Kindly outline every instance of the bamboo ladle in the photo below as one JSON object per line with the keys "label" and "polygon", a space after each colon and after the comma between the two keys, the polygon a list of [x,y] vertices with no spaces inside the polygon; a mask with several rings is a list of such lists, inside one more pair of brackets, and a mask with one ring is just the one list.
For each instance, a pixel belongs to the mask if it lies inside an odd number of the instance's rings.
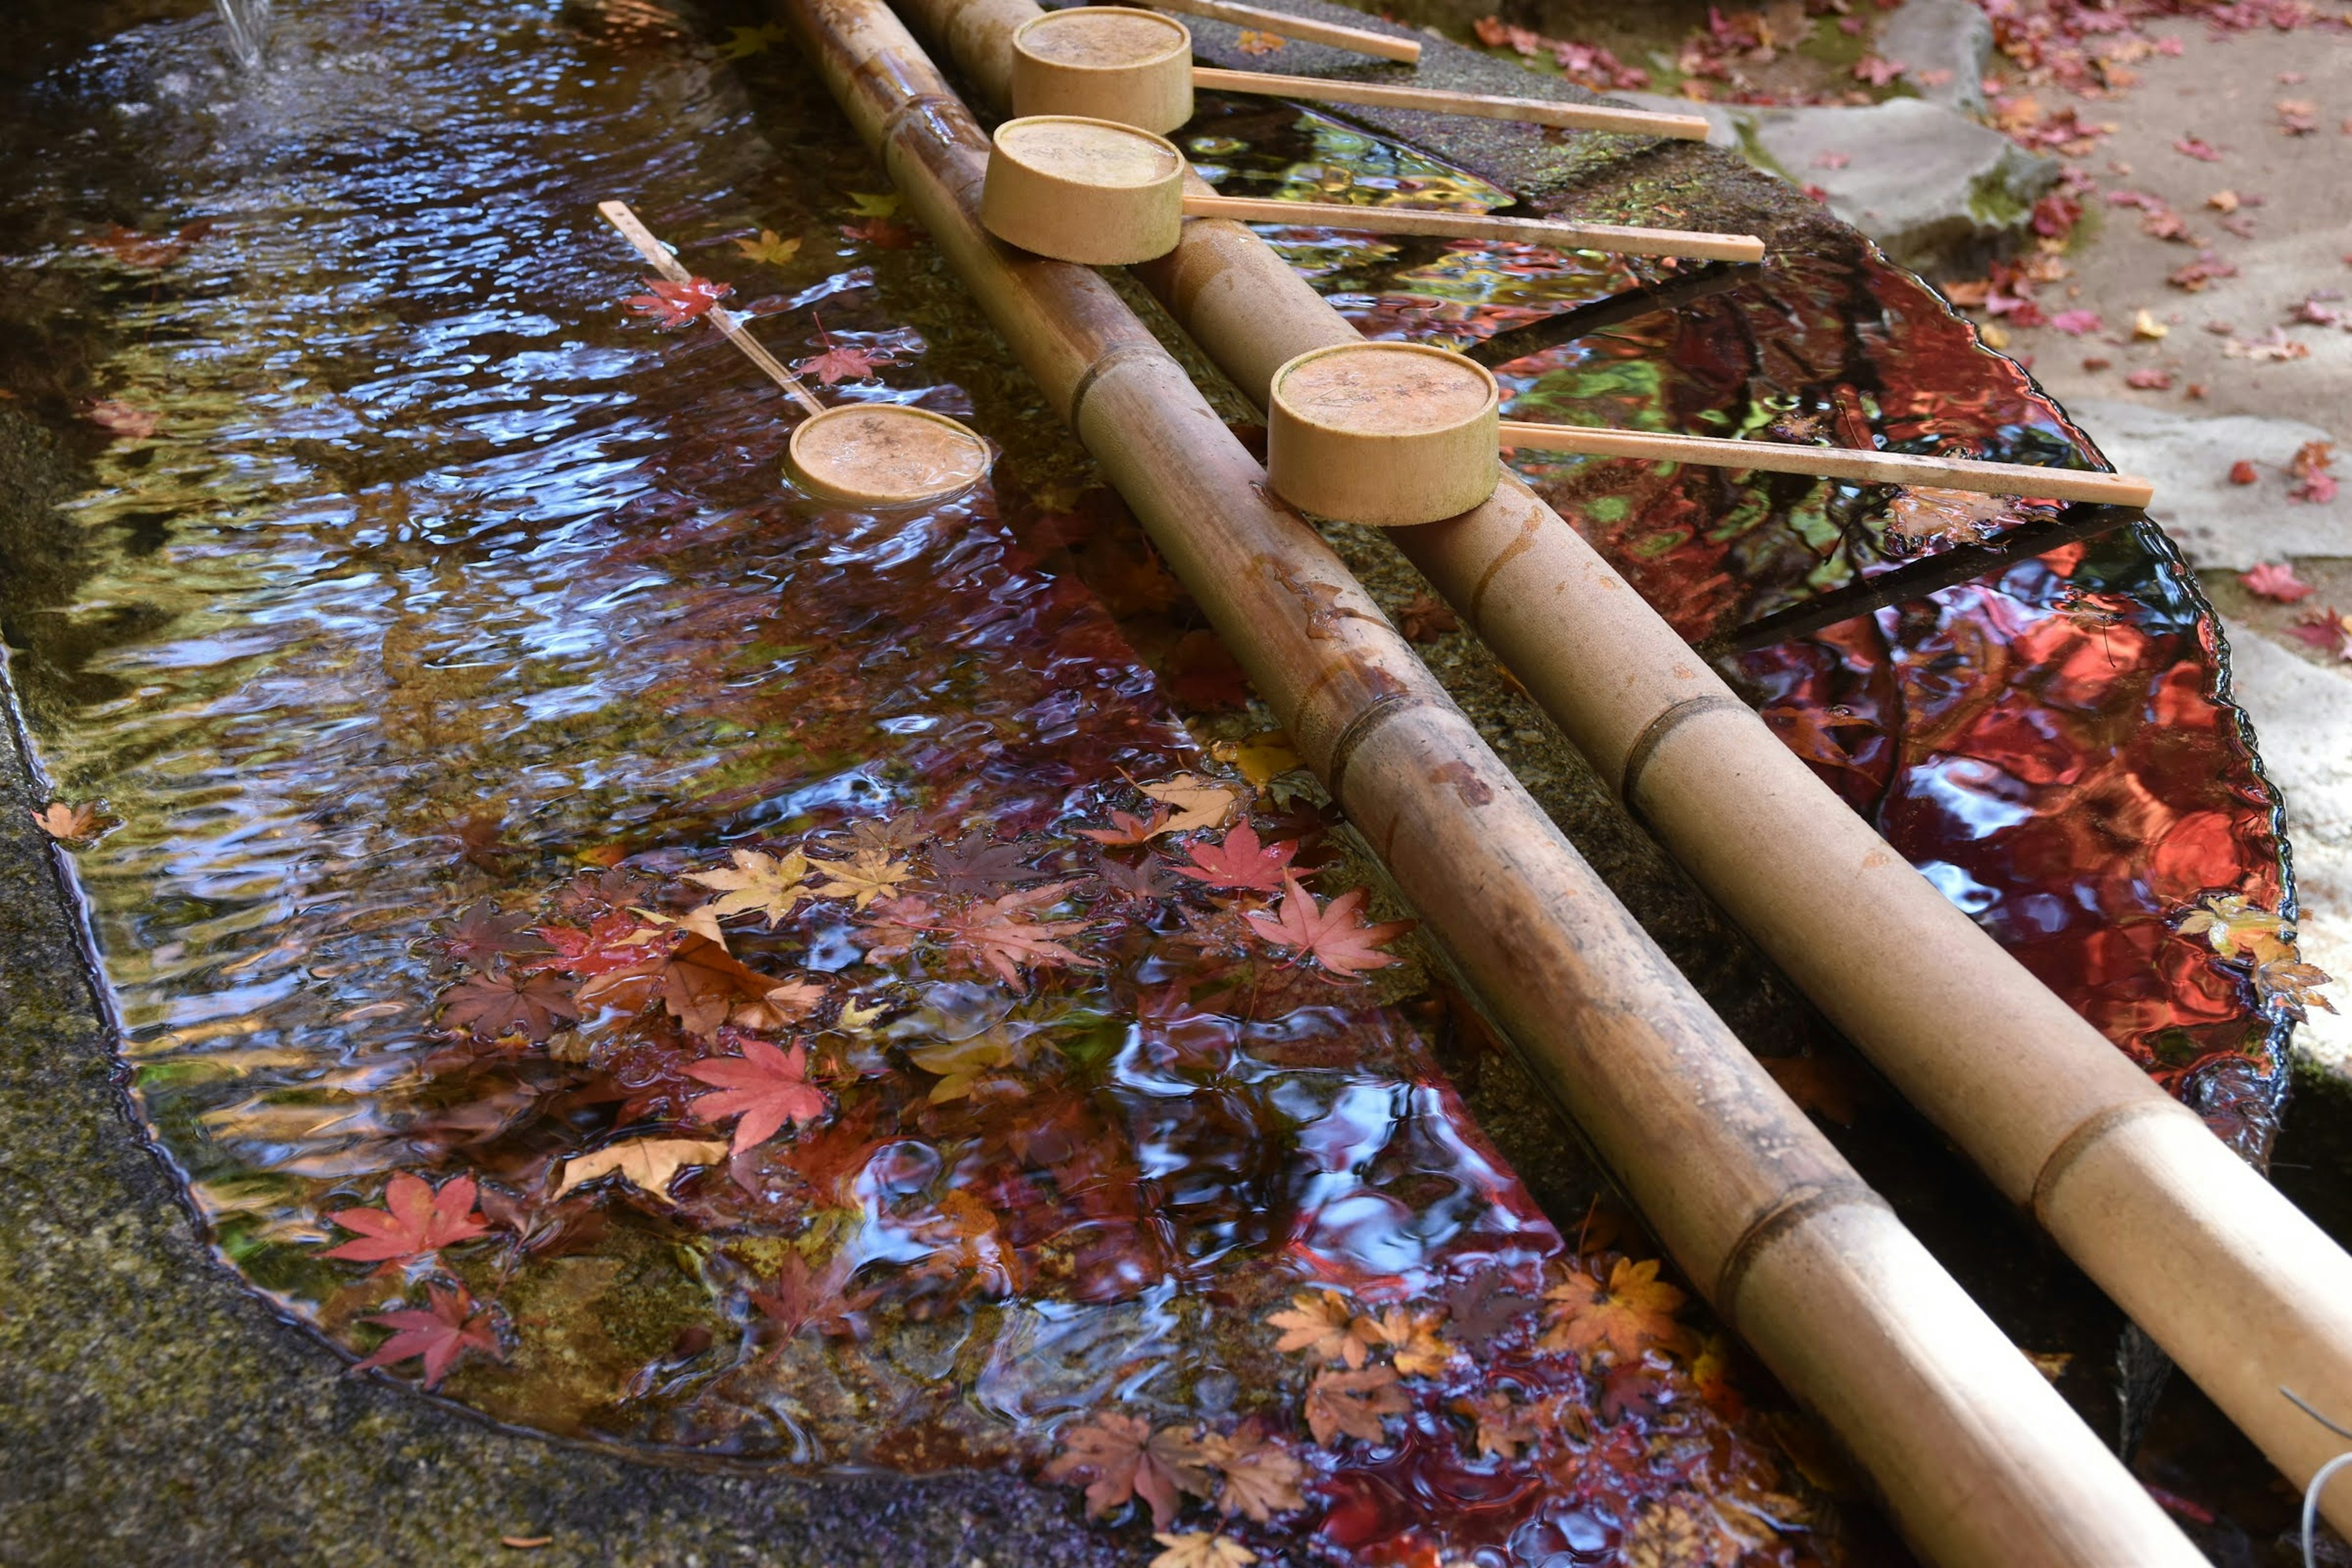
{"label": "bamboo ladle", "polygon": [[[1174,19],[1132,7],[1090,5],[1045,14],[1023,25],[1013,34],[1012,106],[1016,116],[1070,115],[1114,121],[1164,135],[1192,118],[1194,89],[1423,110],[1567,128],[1705,141],[1710,127],[1705,117],[1454,91],[1193,67],[1191,31]],[[1167,8],[1218,15],[1235,9],[1217,0],[1188,0]],[[1301,37],[1308,36],[1277,14],[1263,14],[1267,26]]]}
{"label": "bamboo ladle", "polygon": [[[712,325],[776,384],[808,415],[787,443],[787,471],[796,486],[822,501],[854,507],[903,507],[933,503],[961,493],[984,477],[991,465],[991,447],[983,437],[954,420],[932,412],[894,404],[854,404],[828,408],[745,330],[734,314],[714,305],[706,312]],[[688,282],[692,276],[623,201],[600,202],[598,210],[660,275],[671,282]]]}
{"label": "bamboo ladle", "polygon": [[1451,237],[1626,254],[1759,261],[1765,248],[1758,237],[1505,217],[1391,207],[1255,200],[1187,194],[1188,163],[1171,142],[1129,123],[1064,114],[1012,119],[997,128],[985,174],[981,210],[983,225],[999,238],[1043,257],[1093,265],[1124,265],[1150,260],[1175,249],[1185,216],[1328,227],[1388,234]]}
{"label": "bamboo ladle", "polygon": [[1318,22],[1292,15],[1221,0],[1150,0],[1156,9],[1215,19],[1245,28],[1279,35],[1284,37],[1320,44],[1416,66],[1423,51],[1418,41],[1352,27]]}
{"label": "bamboo ladle", "polygon": [[1500,480],[1498,446],[1817,476],[1865,484],[1902,484],[2145,508],[2154,494],[2149,481],[2130,476],[1948,458],[1499,420],[1499,387],[1489,371],[1461,354],[1425,345],[1382,342],[1316,348],[1287,362],[1274,375],[1268,429],[1268,479],[1283,499],[1312,513],[1368,526],[1401,527],[1455,517],[1486,502]]}

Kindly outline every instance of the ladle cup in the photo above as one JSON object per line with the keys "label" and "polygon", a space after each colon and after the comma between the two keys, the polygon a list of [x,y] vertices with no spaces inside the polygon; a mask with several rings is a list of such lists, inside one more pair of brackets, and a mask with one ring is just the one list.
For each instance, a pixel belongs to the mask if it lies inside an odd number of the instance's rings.
{"label": "ladle cup", "polygon": [[1267,467],[1271,487],[1287,501],[1310,513],[1366,526],[1398,527],[1440,521],[1484,504],[1500,479],[1500,446],[1819,476],[1856,483],[1910,485],[2144,508],[2153,497],[2148,481],[2129,476],[1969,459],[1500,420],[1498,384],[1486,367],[1451,351],[1404,342],[1364,342],[1312,349],[1277,368],[1271,385]]}
{"label": "ladle cup", "polygon": [[1239,199],[1187,194],[1188,163],[1171,141],[1130,124],[1079,116],[1048,115],[1010,120],[997,129],[983,183],[980,216],[985,227],[1003,241],[1055,259],[1095,265],[1125,265],[1151,260],[1176,248],[1185,216],[1328,227],[1365,232],[1459,237],[1630,254],[1757,262],[1764,251],[1757,237],[1491,216],[1421,209]]}

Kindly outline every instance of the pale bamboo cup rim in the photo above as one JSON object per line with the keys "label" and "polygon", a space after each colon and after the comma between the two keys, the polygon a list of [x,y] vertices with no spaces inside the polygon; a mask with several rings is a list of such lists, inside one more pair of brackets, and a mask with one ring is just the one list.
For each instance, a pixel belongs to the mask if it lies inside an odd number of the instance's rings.
{"label": "pale bamboo cup rim", "polygon": [[[1410,355],[1443,363],[1450,369],[1469,374],[1484,395],[1478,404],[1447,411],[1443,416],[1422,419],[1409,424],[1394,420],[1380,425],[1342,421],[1320,416],[1314,406],[1284,395],[1286,411],[1302,423],[1336,434],[1420,435],[1457,426],[1489,412],[1499,412],[1500,388],[1496,377],[1486,367],[1457,353],[1430,344],[1380,341],[1327,345],[1302,353],[1278,368],[1272,381],[1277,396],[1286,394],[1301,373],[1317,361],[1338,357],[1356,358],[1370,363],[1374,358]],[[1429,404],[1381,399],[1375,394],[1362,398],[1363,407],[1400,409],[1428,408]]]}
{"label": "pale bamboo cup rim", "polygon": [[[1116,75],[1160,64],[1181,53],[1189,69],[1193,43],[1189,28],[1174,18],[1138,7],[1088,5],[1045,14],[1021,25],[1012,35],[1013,51],[1058,69]],[[1046,54],[1034,41],[1056,33],[1109,32],[1101,19],[1147,23],[1170,37],[1169,46],[1147,53],[1117,55],[1113,58],[1092,58],[1080,55]]]}
{"label": "pale bamboo cup rim", "polygon": [[[1076,192],[1143,189],[1174,177],[1181,179],[1190,166],[1181,151],[1166,138],[1135,126],[1083,116],[1056,114],[1022,117],[1003,121],[992,137],[993,155],[1007,158],[1034,174]],[[1139,177],[1097,178],[1088,170],[1059,160],[1059,149],[1048,153],[1053,131],[1067,127],[1082,128],[1097,146],[1108,147],[1115,140],[1147,143],[1168,161]]]}
{"label": "pale bamboo cup rim", "polygon": [[845,404],[806,419],[793,432],[788,444],[787,470],[794,485],[819,500],[844,506],[886,508],[931,504],[952,498],[977,484],[988,472],[992,456],[987,440],[958,421],[929,410],[896,404]]}

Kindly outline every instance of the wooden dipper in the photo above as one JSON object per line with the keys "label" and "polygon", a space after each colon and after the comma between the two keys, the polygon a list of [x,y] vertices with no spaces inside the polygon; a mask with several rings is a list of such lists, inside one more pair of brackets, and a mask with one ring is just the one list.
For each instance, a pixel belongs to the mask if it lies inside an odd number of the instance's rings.
{"label": "wooden dipper", "polygon": [[[2150,482],[2134,476],[1952,458],[1499,420],[1496,383],[1482,366],[1448,350],[1382,341],[1315,348],[1286,363],[1274,373],[1269,415],[1268,476],[1277,493],[1307,511],[1367,526],[1402,527],[1454,516],[1484,503],[1500,480],[1493,445],[1831,478],[1849,483],[1909,485],[2145,508],[2154,497]],[[1482,413],[1473,413],[1480,385],[1486,389]]]}

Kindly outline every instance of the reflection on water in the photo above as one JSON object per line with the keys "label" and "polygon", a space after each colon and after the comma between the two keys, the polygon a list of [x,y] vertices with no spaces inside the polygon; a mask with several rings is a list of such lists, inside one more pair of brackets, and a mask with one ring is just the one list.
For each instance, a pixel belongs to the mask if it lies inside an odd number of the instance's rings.
{"label": "reflection on water", "polygon": [[[733,67],[634,3],[551,15],[538,4],[352,4],[281,16],[268,70],[232,91],[204,26],[144,28],[100,48],[49,86],[69,156],[13,160],[0,187],[14,290],[0,304],[22,388],[87,468],[0,597],[47,765],[67,795],[104,798],[123,825],[77,858],[122,1015],[135,1102],[231,1262],[279,1308],[375,1365],[511,1422],[663,1451],[915,1470],[1011,1461],[1086,1490],[1087,1504],[1324,1563],[1823,1562],[1844,1537],[1803,1426],[1606,1209],[1562,1237],[1488,1147],[1433,1060],[1447,1022],[1402,938],[1368,911],[1325,812],[1269,738],[1221,761],[1179,719],[1245,700],[1239,672],[890,204],[816,91],[755,27],[732,35]],[[970,419],[1008,451],[993,487],[919,514],[830,512],[781,488],[785,406],[723,343],[629,319],[636,271],[593,207],[625,195],[790,358],[845,346],[884,363],[829,395],[910,402]],[[1602,267],[1431,249],[1428,283],[1528,268],[1517,320],[1610,285]],[[1368,189],[1444,174],[1360,137],[1317,155]],[[754,131],[736,71],[792,106]]]}

